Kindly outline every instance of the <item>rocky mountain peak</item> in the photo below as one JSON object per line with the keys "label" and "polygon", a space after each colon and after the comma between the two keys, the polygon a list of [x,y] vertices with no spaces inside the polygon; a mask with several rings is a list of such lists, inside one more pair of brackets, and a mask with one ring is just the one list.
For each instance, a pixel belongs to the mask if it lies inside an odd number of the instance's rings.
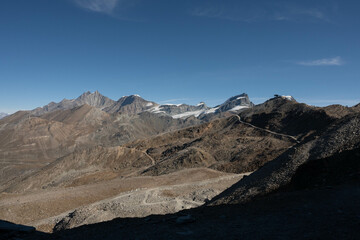
{"label": "rocky mountain peak", "polygon": [[123,105],[131,104],[132,103],[136,101],[141,102],[149,102],[147,101],[138,95],[132,95],[128,96],[124,96],[117,101],[123,103]]}
{"label": "rocky mountain peak", "polygon": [[80,94],[79,98],[85,97],[91,94],[91,92],[89,91],[84,92],[81,96]]}
{"label": "rocky mountain peak", "polygon": [[85,92],[79,96],[76,100],[86,99],[90,97],[100,97],[98,98],[105,97],[101,94],[96,90],[96,91],[92,93],[92,92],[89,91]]}
{"label": "rocky mountain peak", "polygon": [[360,103],[356,105],[351,108],[358,111],[360,111]]}
{"label": "rocky mountain peak", "polygon": [[97,91],[93,92],[93,94],[89,91],[86,92],[85,92],[77,98],[68,100],[69,99],[64,99],[60,102],[58,103],[52,102],[48,104],[41,108],[37,108],[33,110],[32,111],[31,113],[36,116],[39,116],[46,113],[58,110],[65,110],[84,105],[84,104],[101,109],[101,110],[114,104],[116,102],[104,96]]}
{"label": "rocky mountain peak", "polygon": [[76,104],[77,106],[85,104],[102,109],[103,109],[112,105],[115,101],[112,100],[104,96],[97,91],[96,91],[92,93],[88,91],[84,93],[75,100],[77,102]]}
{"label": "rocky mountain peak", "polygon": [[144,111],[150,108],[159,105],[154,102],[148,101],[144,99],[138,95],[131,95],[129,96],[124,96],[122,97],[112,105],[104,109],[104,111],[111,113],[118,112],[126,114],[130,114],[130,115],[139,113]]}
{"label": "rocky mountain peak", "polygon": [[254,105],[250,100],[247,94],[246,93],[242,93],[242,94],[234,96],[225,101],[224,103],[218,106],[218,110],[217,111],[221,112],[232,111],[236,111],[254,106]]}

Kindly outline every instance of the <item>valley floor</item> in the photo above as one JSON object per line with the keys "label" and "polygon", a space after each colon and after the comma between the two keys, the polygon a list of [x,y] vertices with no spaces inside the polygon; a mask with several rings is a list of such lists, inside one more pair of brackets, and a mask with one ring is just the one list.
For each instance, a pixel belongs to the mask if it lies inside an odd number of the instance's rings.
{"label": "valley floor", "polygon": [[113,179],[114,180],[89,185],[56,189],[49,189],[18,194],[8,194],[2,193],[0,196],[0,219],[10,221],[19,224],[24,224],[34,226],[40,231],[51,232],[55,224],[69,214],[75,212],[76,217],[70,220],[67,224],[66,228],[76,227],[85,224],[95,223],[112,219],[118,217],[143,217],[152,214],[162,214],[173,213],[181,210],[199,206],[233,184],[241,179],[245,174],[229,174],[205,168],[198,168],[185,170],[170,174],[154,177],[133,177]]}
{"label": "valley floor", "polygon": [[9,236],[11,240],[17,238],[26,239],[85,239],[89,240],[96,239],[252,239],[355,239],[360,239],[360,234],[358,230],[360,226],[360,186],[358,181],[337,185],[318,188],[279,192],[262,197],[245,204],[231,205],[222,205],[211,207],[202,207],[185,210],[174,214],[160,215],[153,215],[143,218],[120,218],[107,222],[83,226],[50,234],[35,232],[28,234],[17,234]]}
{"label": "valley floor", "polygon": [[[80,236],[90,239],[113,239],[117,237],[124,239],[242,239],[359,239],[360,217],[360,183],[352,183],[341,186],[328,186],[324,188],[285,192],[281,192],[268,196],[260,198],[250,203],[242,205],[225,205],[213,207],[206,207],[187,210],[179,213],[162,216],[153,216],[141,219],[118,219],[111,222],[97,224],[57,233],[53,237],[57,239],[76,239]],[[179,223],[178,218],[183,215],[191,216],[193,222]]]}

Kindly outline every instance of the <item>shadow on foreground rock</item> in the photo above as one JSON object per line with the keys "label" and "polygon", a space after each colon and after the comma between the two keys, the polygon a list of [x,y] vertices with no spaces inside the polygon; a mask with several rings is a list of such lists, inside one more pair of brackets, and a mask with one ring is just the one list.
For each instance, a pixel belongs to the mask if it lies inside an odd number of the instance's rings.
{"label": "shadow on foreground rock", "polygon": [[154,215],[143,218],[120,218],[107,222],[83,226],[72,229],[60,231],[48,236],[42,236],[38,239],[85,239],[89,240],[96,239],[253,239],[360,239],[360,234],[358,230],[360,226],[360,203],[356,200],[360,199],[360,185],[358,181],[349,181],[342,184],[310,189],[279,192],[257,198],[247,204],[234,204],[202,207],[183,211],[175,214],[161,215]]}
{"label": "shadow on foreground rock", "polygon": [[36,231],[35,227],[17,224],[2,220],[0,220],[0,240],[22,239],[46,237],[48,234]]}
{"label": "shadow on foreground rock", "polygon": [[360,239],[360,201],[360,185],[358,180],[350,180],[339,185],[330,185],[308,189],[282,191],[257,198],[250,202],[243,204],[237,204],[209,206],[186,210],[175,214],[161,215],[153,215],[143,218],[120,218],[107,222],[94,224],[48,234],[37,232],[32,228],[20,225],[10,228],[15,230],[1,231],[0,239],[67,239],[84,239],[88,240],[97,239],[201,239],[322,239]]}

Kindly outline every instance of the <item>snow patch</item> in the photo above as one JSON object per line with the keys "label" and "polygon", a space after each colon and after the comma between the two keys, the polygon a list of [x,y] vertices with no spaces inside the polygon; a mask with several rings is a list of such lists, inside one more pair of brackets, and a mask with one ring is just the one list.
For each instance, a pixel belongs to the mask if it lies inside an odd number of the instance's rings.
{"label": "snow patch", "polygon": [[241,96],[237,98],[236,99],[236,100],[245,99],[247,98],[245,97]]}
{"label": "snow patch", "polygon": [[199,110],[197,111],[192,111],[186,112],[179,114],[173,115],[172,117],[176,119],[179,118],[183,118],[187,117],[192,116],[198,117],[200,115],[205,111],[203,110]]}
{"label": "snow patch", "polygon": [[286,96],[284,95],[280,97],[284,98],[282,99],[293,100],[293,97],[291,96]]}
{"label": "snow patch", "polygon": [[205,111],[205,114],[215,113],[216,110],[220,108],[218,107],[214,108],[212,108]]}
{"label": "snow patch", "polygon": [[235,107],[227,111],[237,111],[241,109],[248,108],[250,107],[247,106],[235,106]]}
{"label": "snow patch", "polygon": [[149,111],[155,113],[166,113],[163,111],[161,111],[161,105],[157,106],[156,106],[148,110]]}
{"label": "snow patch", "polygon": [[182,105],[184,104],[175,104],[168,103],[161,105],[164,106],[177,106],[177,107]]}
{"label": "snow patch", "polygon": [[145,105],[148,107],[149,107],[153,105],[154,104],[150,102]]}

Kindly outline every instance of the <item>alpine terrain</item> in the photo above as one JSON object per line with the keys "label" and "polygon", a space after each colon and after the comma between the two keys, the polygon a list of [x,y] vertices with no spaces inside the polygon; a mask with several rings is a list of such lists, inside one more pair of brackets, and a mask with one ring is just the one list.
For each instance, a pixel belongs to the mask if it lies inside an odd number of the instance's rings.
{"label": "alpine terrain", "polygon": [[209,107],[203,101],[196,105],[178,104],[160,104],[144,99],[138,95],[124,96],[115,101],[96,92],[86,92],[74,99],[65,99],[58,103],[53,102],[33,110],[16,112],[0,120],[0,239],[189,239],[358,239],[360,222],[360,142],[360,104],[350,107],[334,105],[324,107],[316,107],[297,102],[293,97],[277,95],[261,104],[254,105],[245,93],[230,98],[218,106]]}

